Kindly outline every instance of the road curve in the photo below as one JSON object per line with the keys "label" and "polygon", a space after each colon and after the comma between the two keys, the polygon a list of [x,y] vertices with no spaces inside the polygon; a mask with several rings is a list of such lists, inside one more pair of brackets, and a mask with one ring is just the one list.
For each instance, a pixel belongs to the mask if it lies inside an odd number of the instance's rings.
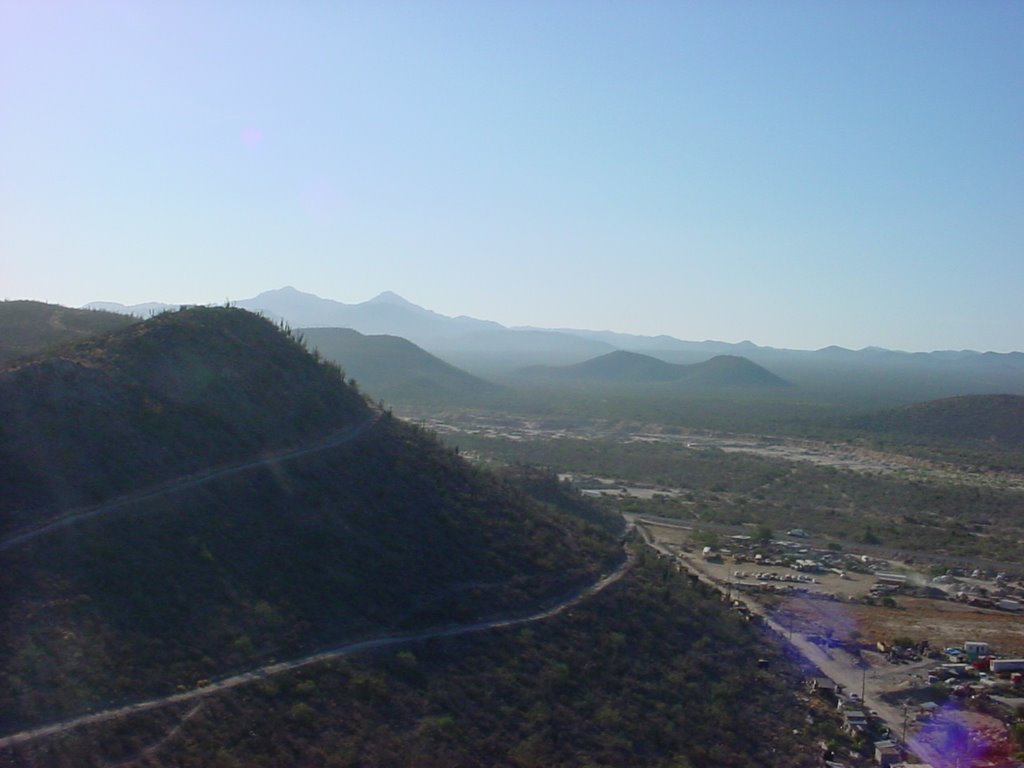
{"label": "road curve", "polygon": [[558,615],[597,594],[623,577],[630,569],[635,561],[635,555],[629,551],[625,560],[614,570],[554,605],[522,616],[500,618],[403,634],[385,636],[354,642],[294,659],[265,665],[246,672],[216,680],[207,686],[75,717],[0,737],[0,749],[68,731],[81,726],[98,723],[132,714],[175,704],[197,700],[227,689],[241,686],[302,667],[367,651],[383,649],[438,638],[451,637],[543,621]]}
{"label": "road curve", "polygon": [[375,411],[368,418],[356,425],[336,431],[326,437],[301,447],[286,449],[254,459],[214,469],[204,470],[163,482],[154,486],[122,495],[96,505],[76,508],[67,511],[51,522],[39,527],[10,536],[0,541],[0,552],[10,549],[45,535],[83,521],[97,517],[118,509],[162,496],[194,488],[210,481],[241,473],[262,466],[283,462],[340,446],[356,439],[365,433],[379,421],[383,414]]}

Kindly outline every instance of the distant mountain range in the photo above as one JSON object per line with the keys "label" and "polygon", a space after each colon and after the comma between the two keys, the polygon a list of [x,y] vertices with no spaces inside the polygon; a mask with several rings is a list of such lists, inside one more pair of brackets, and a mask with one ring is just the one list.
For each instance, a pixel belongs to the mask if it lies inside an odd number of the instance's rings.
{"label": "distant mountain range", "polygon": [[[366,302],[353,305],[326,299],[288,287],[265,292],[236,305],[288,323],[293,327],[345,327],[367,334],[383,334],[404,338],[451,364],[486,378],[501,378],[529,365],[565,366],[583,362],[617,351],[642,353],[669,364],[696,364],[718,356],[744,357],[804,391],[825,399],[866,398],[877,404],[917,401],[958,395],[1000,392],[1024,395],[1024,353],[1000,353],[965,350],[910,353],[872,347],[856,350],[833,346],[813,351],[763,347],[750,342],[686,341],[666,335],[643,336],[603,331],[569,329],[509,328],[494,322],[462,316],[450,317],[418,306],[388,291]],[[145,316],[160,304],[128,306],[96,302],[87,306]]]}
{"label": "distant mountain range", "polygon": [[[571,350],[580,356],[580,360],[561,360],[565,363],[577,362],[614,350],[678,355],[690,353],[708,357],[721,354],[751,357],[756,355],[809,356],[831,360],[921,360],[925,358],[958,361],[981,358],[1024,366],[1024,352],[1003,353],[956,350],[911,353],[874,347],[853,350],[833,345],[813,351],[760,346],[751,342],[687,341],[666,335],[648,336],[602,331],[564,328],[550,329],[526,326],[509,328],[496,322],[461,316],[452,317],[423,308],[388,290],[363,303],[347,304],[286,287],[264,292],[252,298],[235,302],[236,306],[259,312],[274,320],[284,320],[294,327],[349,327],[366,334],[385,334],[405,338],[429,350],[452,348],[471,350],[495,343],[512,350],[536,349],[537,353]],[[132,314],[142,317],[180,305],[153,303],[126,305],[110,302],[92,302],[84,308]]]}
{"label": "distant mountain range", "polygon": [[645,384],[668,383],[689,388],[756,388],[789,386],[788,382],[746,358],[732,355],[718,355],[702,363],[690,364],[672,364],[649,355],[619,350],[584,362],[566,366],[535,366],[524,369],[519,373],[525,377],[564,381]]}
{"label": "distant mountain range", "polygon": [[[484,360],[510,370],[527,364],[577,362],[615,349],[614,345],[555,331],[510,329],[498,323],[463,316],[449,317],[418,306],[389,291],[360,304],[346,304],[287,287],[262,293],[255,297],[235,302],[236,306],[261,313],[273,320],[283,320],[294,328],[337,327],[351,328],[364,334],[389,335],[404,338],[434,353],[454,353]],[[154,307],[177,308],[173,305],[144,304],[128,306],[105,302],[95,302],[85,306],[146,316]]]}

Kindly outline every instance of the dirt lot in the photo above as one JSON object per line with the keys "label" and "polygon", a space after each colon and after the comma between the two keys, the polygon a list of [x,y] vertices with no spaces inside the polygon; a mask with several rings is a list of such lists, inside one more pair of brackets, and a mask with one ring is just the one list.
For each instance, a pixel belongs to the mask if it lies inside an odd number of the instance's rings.
{"label": "dirt lot", "polygon": [[915,729],[910,739],[910,746],[918,756],[937,768],[953,768],[957,766],[994,765],[1010,758],[1014,750],[1006,727],[1001,721],[980,713],[954,710],[944,710],[939,712],[933,720]]}
{"label": "dirt lot", "polygon": [[889,641],[898,636],[908,636],[915,640],[928,640],[933,648],[960,647],[967,640],[988,642],[994,651],[1011,656],[1024,656],[1024,618],[1003,612],[974,608],[956,602],[897,597],[897,608],[825,601],[805,598],[788,597],[781,601],[780,609],[799,618],[799,625],[820,634],[831,626],[839,639],[849,639],[855,631],[860,639]]}
{"label": "dirt lot", "polygon": [[[802,633],[873,642],[880,640],[887,642],[898,636],[908,636],[918,641],[927,639],[933,648],[958,647],[968,640],[988,642],[993,651],[1002,655],[1024,656],[1024,615],[974,607],[948,600],[937,600],[893,595],[896,606],[867,605],[860,601],[876,582],[875,575],[849,572],[845,578],[833,573],[808,574],[816,583],[780,580],[797,576],[791,568],[729,562],[707,562],[692,552],[687,558],[688,563],[721,584],[731,584],[740,597],[744,588],[759,591],[750,594],[767,607],[781,624]],[[693,531],[681,526],[655,525],[649,527],[659,540],[677,551],[688,544]],[[758,580],[757,573],[775,575],[779,580]]]}

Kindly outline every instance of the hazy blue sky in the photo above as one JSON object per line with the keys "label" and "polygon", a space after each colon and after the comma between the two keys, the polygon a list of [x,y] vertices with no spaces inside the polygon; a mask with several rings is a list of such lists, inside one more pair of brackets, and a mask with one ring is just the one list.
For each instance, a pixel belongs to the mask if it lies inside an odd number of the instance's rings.
{"label": "hazy blue sky", "polygon": [[852,347],[1024,349],[1024,2],[500,2],[349,2],[260,0],[80,2],[0,0],[0,296],[79,305],[92,300],[219,303],[287,285],[352,304],[389,289],[431,309],[518,325],[567,326],[810,348],[834,343]]}

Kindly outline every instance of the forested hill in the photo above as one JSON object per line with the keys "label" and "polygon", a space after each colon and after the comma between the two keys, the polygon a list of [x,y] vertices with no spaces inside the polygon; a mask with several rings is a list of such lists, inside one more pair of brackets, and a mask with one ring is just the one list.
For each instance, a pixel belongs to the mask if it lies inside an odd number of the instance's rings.
{"label": "forested hill", "polygon": [[70,342],[122,329],[138,321],[136,318],[117,313],[97,310],[74,309],[35,301],[16,300],[0,302],[0,365],[22,356],[31,355]]}
{"label": "forested hill", "polygon": [[[556,482],[498,476],[473,468],[426,432],[370,408],[359,393],[272,324],[240,309],[191,309],[162,315],[115,334],[0,373],[0,464],[8,529],[0,537],[0,733],[108,703],[193,687],[201,680],[359,637],[530,609],[591,580],[621,557],[612,520],[579,508],[579,499]],[[86,514],[30,538],[11,537],[93,501]],[[545,489],[535,499],[525,489]]]}
{"label": "forested hill", "polygon": [[1024,473],[1024,397],[1011,394],[968,395],[938,399],[850,418],[846,425],[870,444],[930,458],[953,462],[960,466],[969,466],[979,471],[996,470]]}
{"label": "forested hill", "polygon": [[[269,451],[291,447],[370,418],[371,412],[363,398],[342,381],[340,372],[318,363],[298,344],[271,323],[245,311],[222,308],[196,308],[160,315],[111,335],[60,348],[50,355],[0,368],[0,532],[13,524],[38,523],[51,512],[91,503],[153,483]],[[28,520],[10,520],[16,509],[23,518],[30,509],[35,517]]]}
{"label": "forested hill", "polygon": [[857,423],[860,428],[891,434],[952,440],[984,441],[1009,447],[1024,448],[1024,396],[1006,394],[1002,395],[976,395],[939,399],[862,417]]}

